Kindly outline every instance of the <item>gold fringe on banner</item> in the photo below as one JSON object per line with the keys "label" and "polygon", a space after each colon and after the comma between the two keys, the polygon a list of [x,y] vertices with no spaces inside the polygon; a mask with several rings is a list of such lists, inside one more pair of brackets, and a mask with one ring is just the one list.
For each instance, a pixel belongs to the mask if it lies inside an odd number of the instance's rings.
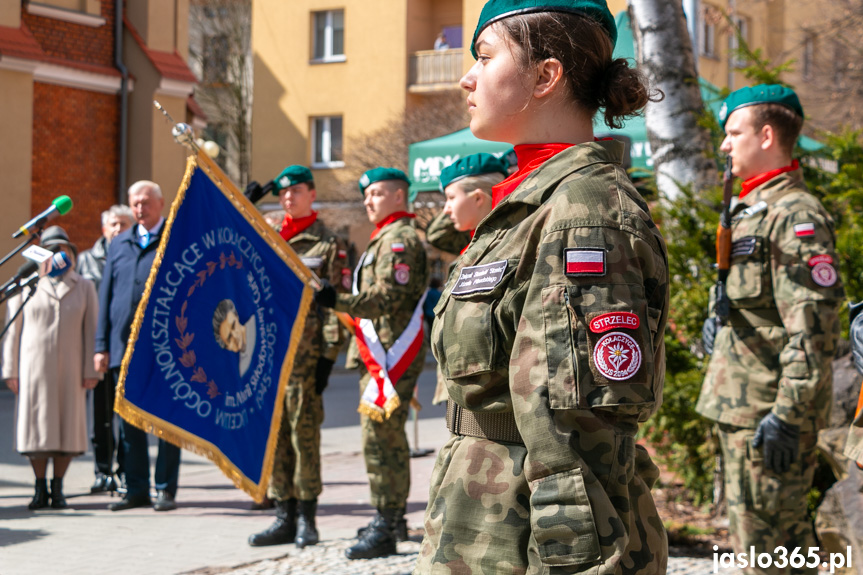
{"label": "gold fringe on banner", "polygon": [[[284,396],[313,296],[313,291],[309,284],[314,276],[288,244],[265,221],[258,210],[238,189],[214,161],[200,151],[195,155],[189,156],[184,176],[176,197],[172,204],[142,299],[136,311],[129,340],[122,363],[115,404],[115,410],[125,421],[177,446],[205,457],[214,462],[233,483],[259,502],[265,497],[273,465],[278,432],[284,409]],[[178,211],[184,200],[194,172],[197,167],[201,168],[216,186],[243,216],[246,220],[304,283],[298,314],[291,333],[289,347],[282,364],[271,426],[259,483],[255,483],[244,474],[214,445],[137,407],[125,398],[125,382],[129,365],[140,331],[146,309]]]}

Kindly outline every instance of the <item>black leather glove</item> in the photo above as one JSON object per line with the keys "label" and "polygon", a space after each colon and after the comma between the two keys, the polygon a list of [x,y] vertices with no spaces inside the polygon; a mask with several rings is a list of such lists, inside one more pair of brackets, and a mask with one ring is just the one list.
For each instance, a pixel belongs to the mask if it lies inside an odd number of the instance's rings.
{"label": "black leather glove", "polygon": [[269,193],[273,191],[274,187],[274,183],[271,181],[262,186],[256,181],[250,181],[244,192],[245,197],[253,203],[255,203]]}
{"label": "black leather glove", "polygon": [[325,279],[321,279],[321,289],[314,294],[314,300],[319,306],[327,308],[334,308],[336,301],[336,289]]}
{"label": "black leather glove", "polygon": [[757,428],[752,444],[755,449],[764,444],[764,463],[765,469],[771,469],[777,473],[783,473],[789,470],[791,465],[799,457],[799,426],[788,424],[771,412],[762,419]]}
{"label": "black leather glove", "polygon": [[704,349],[707,354],[712,354],[713,352],[715,338],[719,328],[718,322],[718,318],[714,317],[708,317],[705,321],[702,330],[702,341]]}
{"label": "black leather glove", "polygon": [[315,387],[316,391],[320,396],[328,385],[329,378],[335,362],[324,357],[320,357],[317,363],[315,373]]}

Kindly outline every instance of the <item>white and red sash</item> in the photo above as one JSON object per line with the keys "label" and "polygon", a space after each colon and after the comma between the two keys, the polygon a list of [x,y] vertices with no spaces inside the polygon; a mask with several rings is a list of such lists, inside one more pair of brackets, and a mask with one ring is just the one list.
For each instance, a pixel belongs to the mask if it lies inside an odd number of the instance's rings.
{"label": "white and red sash", "polygon": [[[421,349],[424,335],[423,328],[423,304],[427,294],[426,290],[422,295],[414,311],[409,324],[389,349],[385,350],[375,330],[372,319],[354,318],[356,342],[360,356],[372,378],[362,393],[358,411],[379,422],[386,420],[401,403],[394,386],[412,363]],[[359,295],[358,278],[367,253],[363,253],[354,274],[353,295]]]}

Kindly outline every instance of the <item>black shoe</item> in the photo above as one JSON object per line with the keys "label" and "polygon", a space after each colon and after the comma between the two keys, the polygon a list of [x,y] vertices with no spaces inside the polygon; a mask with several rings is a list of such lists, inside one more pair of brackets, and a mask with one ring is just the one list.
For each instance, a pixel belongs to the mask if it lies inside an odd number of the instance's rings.
{"label": "black shoe", "polygon": [[301,549],[306,546],[315,545],[319,542],[319,535],[317,530],[315,521],[317,504],[317,500],[311,500],[307,501],[299,500],[297,527],[297,532],[295,542],[297,548]]}
{"label": "black shoe", "polygon": [[109,491],[108,486],[108,481],[113,479],[101,473],[97,473],[93,484],[90,489],[90,493],[93,494],[105,492]]}
{"label": "black shoe", "polygon": [[49,494],[47,485],[47,481],[45,478],[35,479],[35,492],[31,501],[28,505],[28,510],[35,510],[49,507]]}
{"label": "black shoe", "polygon": [[174,496],[170,493],[164,490],[158,490],[157,495],[157,499],[153,507],[155,511],[168,511],[175,510],[177,507]]}
{"label": "black shoe", "polygon": [[396,541],[393,528],[398,511],[394,509],[384,509],[378,511],[378,515],[369,527],[365,529],[357,544],[346,550],[345,554],[348,559],[368,559],[392,555],[396,553]]}
{"label": "black shoe", "polygon": [[297,529],[296,499],[289,499],[288,501],[276,501],[276,520],[269,528],[262,532],[251,535],[248,540],[249,546],[266,546],[292,543],[295,541]]}
{"label": "black shoe", "polygon": [[127,494],[124,498],[117,502],[109,504],[108,509],[111,511],[121,511],[134,508],[143,507],[148,507],[152,504],[149,495],[130,496]]}
{"label": "black shoe", "polygon": [[68,504],[62,492],[62,478],[53,478],[51,481],[51,507],[54,509],[64,509],[68,508]]}
{"label": "black shoe", "polygon": [[[394,534],[397,542],[402,542],[409,541],[407,522],[403,515],[403,511],[400,510],[396,512],[394,523]],[[363,534],[374,524],[377,519],[377,516],[372,520],[368,526],[362,527],[357,530],[357,538],[362,538]]]}

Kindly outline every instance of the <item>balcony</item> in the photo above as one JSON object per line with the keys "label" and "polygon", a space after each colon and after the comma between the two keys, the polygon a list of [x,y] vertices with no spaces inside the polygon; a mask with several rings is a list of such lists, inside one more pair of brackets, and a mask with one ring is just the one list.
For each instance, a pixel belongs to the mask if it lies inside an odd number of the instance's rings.
{"label": "balcony", "polygon": [[410,57],[409,82],[408,92],[417,94],[431,93],[459,89],[458,83],[463,74],[463,48],[453,48],[445,50],[428,50],[415,52]]}

